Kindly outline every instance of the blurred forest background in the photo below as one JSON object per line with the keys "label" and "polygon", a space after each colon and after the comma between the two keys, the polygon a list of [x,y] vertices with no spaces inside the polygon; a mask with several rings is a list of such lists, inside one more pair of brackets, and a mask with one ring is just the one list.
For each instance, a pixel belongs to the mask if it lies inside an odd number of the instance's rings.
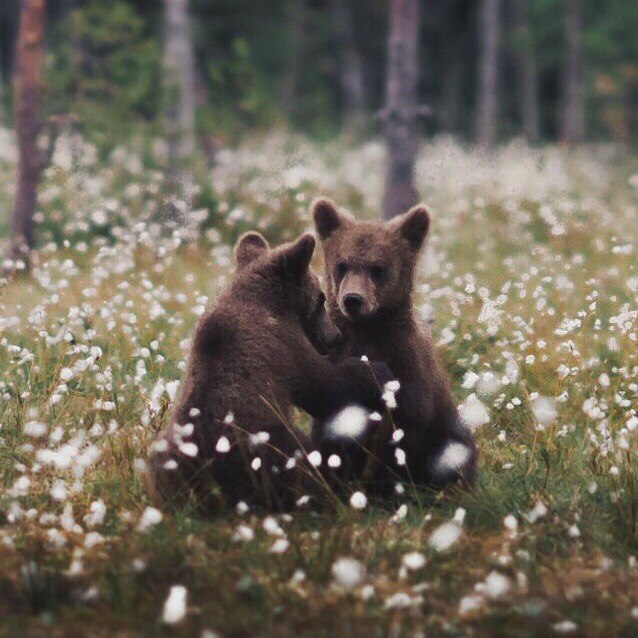
{"label": "blurred forest background", "polygon": [[[392,0],[190,0],[48,0],[46,7],[46,113],[76,116],[85,134],[107,148],[130,134],[132,122],[152,129],[161,114],[162,58],[177,33],[165,33],[164,24],[171,5],[182,6],[192,23],[192,34],[185,32],[195,53],[192,62],[198,135],[205,149],[214,143],[234,139],[249,130],[283,122],[317,136],[331,136],[355,117],[364,117],[367,130],[374,131],[374,115],[384,106],[388,23]],[[422,126],[424,134],[451,133],[472,140],[488,137],[487,142],[524,134],[532,140],[593,139],[636,140],[638,132],[638,4],[630,0],[422,0],[419,31],[418,100],[429,109]],[[9,122],[20,0],[0,1],[0,56],[3,120]],[[481,100],[484,91],[493,91],[494,135],[481,130]],[[565,117],[574,83],[582,115],[573,111]],[[583,118],[582,126],[568,120]]]}
{"label": "blurred forest background", "polygon": [[[532,144],[558,141],[569,145],[600,140],[634,144],[638,138],[638,5],[630,0],[268,0],[0,0],[0,123],[16,129],[23,162],[19,168],[12,226],[14,256],[24,257],[34,242],[32,224],[39,175],[46,167],[60,131],[72,131],[94,145],[103,160],[119,145],[135,138],[147,141],[147,160],[157,139],[165,140],[165,186],[184,201],[197,180],[211,190],[207,174],[221,148],[236,146],[249,135],[279,127],[300,132],[322,142],[342,133],[353,142],[382,133],[388,154],[383,214],[390,217],[417,200],[413,179],[417,140],[446,133],[485,149],[517,136]],[[24,21],[24,65],[20,63],[20,13],[32,15]],[[166,220],[180,218],[175,202],[167,209]]]}

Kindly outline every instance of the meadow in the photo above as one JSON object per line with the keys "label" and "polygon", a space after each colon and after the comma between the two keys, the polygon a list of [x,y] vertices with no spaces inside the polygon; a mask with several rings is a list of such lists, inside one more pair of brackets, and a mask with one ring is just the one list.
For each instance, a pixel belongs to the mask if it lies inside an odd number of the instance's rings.
{"label": "meadow", "polygon": [[[343,140],[323,145],[280,131],[219,153],[217,165],[205,179],[186,224],[169,228],[158,220],[163,176],[151,164],[162,149],[141,145],[115,149],[105,161],[80,137],[62,136],[41,187],[38,220],[39,247],[30,276],[2,282],[0,302],[0,636],[252,636],[392,636],[636,636],[638,629],[638,159],[615,146],[529,148],[519,141],[482,155],[444,137],[421,146],[416,182],[433,215],[432,232],[419,271],[416,311],[431,331],[452,380],[454,395],[480,446],[479,480],[474,490],[431,494],[408,489],[395,503],[345,502],[278,515],[239,509],[205,521],[188,511],[158,513],[148,500],[144,479],[148,446],[167,418],[197,318],[232,272],[232,243],[241,231],[258,228],[273,242],[289,239],[310,226],[308,208],[313,197],[324,193],[361,217],[377,215],[383,181],[384,146],[374,141],[353,148]],[[0,209],[9,210],[16,152],[11,134],[0,129]]]}

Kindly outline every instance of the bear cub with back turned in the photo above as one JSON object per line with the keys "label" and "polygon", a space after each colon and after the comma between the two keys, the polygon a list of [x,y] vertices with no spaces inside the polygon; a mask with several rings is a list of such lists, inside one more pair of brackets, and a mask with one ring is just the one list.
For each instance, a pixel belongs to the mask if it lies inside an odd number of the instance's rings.
{"label": "bear cub with back turned", "polygon": [[[393,421],[402,431],[392,441],[385,434],[375,479],[378,490],[387,493],[392,489],[398,478],[437,488],[454,481],[470,486],[474,482],[478,452],[471,434],[460,418],[450,391],[448,379],[437,358],[430,335],[421,328],[415,318],[412,298],[417,260],[430,226],[430,215],[424,206],[418,206],[386,223],[356,221],[349,215],[339,211],[330,200],[318,199],[312,207],[314,223],[323,248],[328,303],[331,315],[343,335],[336,358],[366,356],[387,364],[400,384]],[[319,444],[325,440],[326,421],[321,420],[313,424],[313,439]],[[361,460],[361,455],[354,444],[351,452]],[[405,452],[405,463],[397,451],[397,447]]]}
{"label": "bear cub with back turned", "polygon": [[237,269],[228,287],[201,317],[195,331],[187,366],[168,426],[152,446],[150,465],[151,492],[160,504],[183,504],[191,498],[202,513],[241,501],[274,509],[289,509],[300,495],[312,492],[318,472],[308,463],[309,444],[304,435],[291,425],[291,410],[295,405],[316,418],[326,418],[354,401],[376,411],[382,407],[380,384],[391,376],[385,365],[368,365],[350,357],[334,365],[320,353],[333,346],[340,334],[327,313],[324,294],[309,266],[316,243],[312,235],[304,235],[295,242],[271,250],[263,236],[252,231],[239,239],[235,250]]}

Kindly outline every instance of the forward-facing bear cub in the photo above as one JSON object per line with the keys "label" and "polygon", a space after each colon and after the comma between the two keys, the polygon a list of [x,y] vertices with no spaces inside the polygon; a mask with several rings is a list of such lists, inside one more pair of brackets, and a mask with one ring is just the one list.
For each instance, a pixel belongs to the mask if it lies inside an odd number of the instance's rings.
{"label": "forward-facing bear cub", "polygon": [[[455,480],[471,485],[476,475],[477,449],[470,433],[461,420],[451,394],[447,378],[437,359],[430,336],[421,329],[414,317],[412,297],[417,260],[429,228],[430,216],[424,206],[418,206],[386,223],[358,222],[348,215],[338,211],[330,200],[318,199],[312,209],[315,226],[323,247],[329,312],[344,335],[336,357],[366,356],[387,364],[399,380],[398,404],[393,416],[396,427],[404,431],[404,439],[382,444],[382,461],[386,469],[377,471],[377,486],[383,491],[388,491],[397,476],[436,488]],[[325,422],[314,422],[312,439],[319,443],[324,437]]]}
{"label": "forward-facing bear cub", "polygon": [[387,380],[390,374],[383,365],[369,366],[356,359],[347,359],[335,365],[319,353],[332,346],[340,334],[326,311],[324,294],[309,266],[315,245],[313,235],[304,235],[293,243],[271,250],[263,236],[253,232],[241,237],[235,248],[237,269],[229,285],[197,324],[187,365],[169,425],[153,444],[150,465],[151,491],[159,502],[182,504],[191,497],[202,512],[241,500],[275,509],[289,508],[298,496],[311,490],[317,473],[307,461],[308,440],[289,423],[293,404],[315,417],[325,418],[354,401],[376,411],[382,407],[380,386],[375,373]]}

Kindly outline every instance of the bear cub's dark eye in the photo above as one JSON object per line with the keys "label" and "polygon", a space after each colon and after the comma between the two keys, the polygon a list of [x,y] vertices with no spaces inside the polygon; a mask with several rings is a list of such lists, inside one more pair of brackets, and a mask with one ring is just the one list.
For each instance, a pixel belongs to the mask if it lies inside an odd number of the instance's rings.
{"label": "bear cub's dark eye", "polygon": [[378,265],[372,265],[370,268],[370,273],[372,278],[377,281],[381,280],[383,278],[385,271],[383,267]]}
{"label": "bear cub's dark eye", "polygon": [[338,262],[335,270],[337,278],[341,278],[346,274],[347,268],[347,264],[343,262]]}

